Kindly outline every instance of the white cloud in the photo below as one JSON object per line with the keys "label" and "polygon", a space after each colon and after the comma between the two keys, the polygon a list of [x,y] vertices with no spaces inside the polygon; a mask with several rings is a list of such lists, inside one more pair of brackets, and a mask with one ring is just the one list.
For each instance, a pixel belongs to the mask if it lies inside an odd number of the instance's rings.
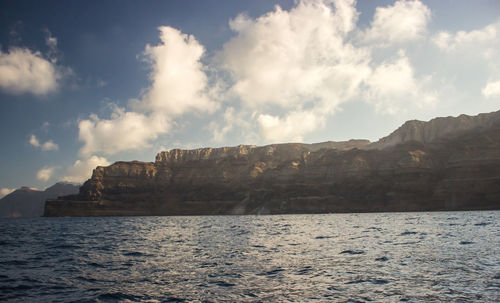
{"label": "white cloud", "polygon": [[380,64],[366,81],[367,89],[365,92],[365,97],[367,101],[375,105],[376,110],[383,113],[396,114],[414,107],[420,108],[431,105],[437,100],[433,92],[426,91],[424,84],[430,81],[430,77],[419,79],[415,77],[413,68],[404,52],[401,51],[397,60]]}
{"label": "white cloud", "polygon": [[310,111],[296,111],[288,114],[283,118],[265,114],[258,115],[258,123],[260,132],[267,142],[302,142],[304,135],[314,130],[324,123],[324,116],[320,115],[317,115]]}
{"label": "white cloud", "polygon": [[59,146],[51,140],[45,142],[42,145],[36,136],[32,134],[30,137],[29,142],[32,146],[37,147],[37,148],[40,147],[42,151],[54,151],[59,149]]}
{"label": "white cloud", "polygon": [[179,30],[169,27],[159,27],[161,43],[155,46],[146,45],[145,54],[152,69],[150,76],[151,86],[146,89],[140,100],[136,99],[131,102],[130,111],[116,106],[110,119],[101,119],[95,115],[91,115],[90,119],[79,121],[79,138],[84,144],[80,151],[81,155],[86,156],[101,152],[108,155],[112,155],[120,151],[145,149],[151,146],[151,142],[157,139],[159,135],[167,133],[171,128],[174,118],[183,114],[194,112],[212,112],[217,108],[217,104],[209,98],[208,80],[200,61],[205,49],[198,43],[194,37],[183,34]]}
{"label": "white cloud", "polygon": [[167,132],[170,127],[169,122],[161,115],[146,115],[141,113],[131,112],[126,112],[120,108],[116,108],[110,119],[99,119],[96,115],[92,115],[89,120],[83,120],[79,122],[79,140],[84,142],[84,146],[80,149],[80,154],[84,156],[88,156],[94,153],[99,152],[109,155],[122,151],[129,150],[139,150],[149,147],[151,141],[156,139],[158,135]]}
{"label": "white cloud", "polygon": [[[428,113],[437,106],[445,107],[446,100],[438,104],[437,96],[456,82],[462,81],[460,72],[453,73],[447,64],[452,61],[456,68],[455,58],[428,58],[429,54],[444,54],[431,46],[423,48],[412,42],[460,44],[464,41],[483,41],[488,47],[482,50],[485,56],[495,57],[495,48],[486,42],[494,31],[487,27],[483,32],[465,35],[445,33],[440,42],[429,39],[428,26],[431,19],[431,10],[420,1],[398,1],[389,6],[376,8],[370,27],[362,30],[356,26],[358,14],[353,0],[302,0],[287,12],[278,6],[274,10],[256,18],[241,14],[228,22],[235,34],[213,58],[204,58],[205,49],[195,38],[171,27],[159,27],[160,42],[156,45],[146,45],[143,55],[151,68],[149,76],[150,84],[125,108],[116,107],[111,116],[105,118],[94,115],[79,122],[79,139],[84,143],[79,155],[86,157],[98,154],[112,155],[121,151],[142,149],[161,145],[152,143],[163,135],[178,130],[175,125],[184,125],[180,119],[195,113],[202,123],[208,117],[211,122],[203,129],[212,132],[211,140],[218,143],[239,140],[243,143],[256,143],[278,141],[303,141],[310,134],[327,125],[328,120],[348,102],[365,100],[380,114],[422,113]],[[206,67],[202,62],[203,58],[210,62]],[[483,94],[488,94],[491,90],[484,87]]]}
{"label": "white cloud", "polygon": [[0,191],[0,198],[2,198],[7,195],[11,193],[16,190],[13,188],[14,189],[6,188],[1,188]]}
{"label": "white cloud", "polygon": [[139,108],[151,111],[160,111],[170,116],[179,115],[194,110],[198,110],[212,112],[216,109],[217,104],[210,100],[207,94],[207,77],[203,70],[203,66],[200,60],[204,52],[204,47],[191,35],[187,35],[172,27],[163,26],[159,28],[161,44],[155,46],[147,45],[145,51],[147,58],[147,62],[151,64],[152,71],[150,75],[151,85],[144,96]]}
{"label": "white cloud", "polygon": [[500,97],[500,80],[496,80],[498,81],[489,81],[486,86],[482,89],[482,95],[487,98],[498,97]]}
{"label": "white cloud", "polygon": [[46,142],[41,146],[42,151],[49,151],[54,150],[54,151],[59,149],[58,145],[56,144],[51,140],[50,140]]}
{"label": "white cloud", "polygon": [[228,133],[234,128],[237,122],[237,114],[233,107],[227,107],[225,111],[223,117],[224,121],[224,125],[222,127],[218,122],[213,121],[209,127],[212,130],[213,134],[212,140],[215,142],[220,142],[224,141]]}
{"label": "white cloud", "polygon": [[46,182],[47,181],[52,177],[57,167],[44,167],[38,171],[36,177],[38,180]]}
{"label": "white cloud", "polygon": [[[481,28],[468,31],[461,30],[456,32],[442,31],[436,34],[432,37],[432,41],[440,51],[439,53],[442,57],[442,61],[447,62],[446,69],[450,82],[454,81],[453,86],[460,92],[460,96],[468,96],[475,99],[480,97],[491,98],[500,96],[500,80],[499,76],[500,68],[500,18],[495,21]],[[489,111],[493,109],[490,102],[490,107],[485,108]]]}
{"label": "white cloud", "polygon": [[62,74],[57,66],[43,57],[40,52],[33,52],[26,48],[11,48],[6,54],[0,50],[0,88],[9,93],[14,94],[30,93],[36,95],[44,95],[55,92],[58,88],[60,79],[62,78]]}
{"label": "white cloud", "polygon": [[247,144],[259,144],[263,142],[258,132],[258,123],[257,118],[259,114],[258,112],[245,108],[236,108],[232,106],[228,106],[224,112],[222,117],[212,120],[206,129],[210,131],[212,135],[211,139],[214,143],[219,144],[225,141],[225,145],[230,144],[230,145]]}
{"label": "white cloud", "polygon": [[[315,112],[316,121],[320,112],[322,119],[336,110],[340,104],[356,95],[360,84],[370,73],[369,61],[370,55],[367,49],[356,47],[348,42],[347,35],[354,29],[358,14],[354,6],[354,1],[302,1],[289,11],[283,11],[279,6],[273,11],[254,19],[241,14],[229,22],[231,28],[237,35],[224,45],[223,50],[216,55],[221,68],[228,71],[233,81],[230,92],[241,100],[243,108],[249,110],[257,121],[261,130],[267,139],[276,138],[281,134],[286,138],[302,138],[305,133],[312,131],[322,123],[313,123],[308,126],[292,128],[290,123],[296,115]],[[271,131],[278,128],[277,123],[289,130],[283,132]],[[276,109],[282,110],[281,115],[269,114]]]}
{"label": "white cloud", "polygon": [[31,135],[29,142],[32,146],[37,147],[41,146],[40,145],[39,141],[36,137],[35,135]]}
{"label": "white cloud", "polygon": [[491,51],[495,51],[498,52],[498,48],[495,48],[494,45],[498,45],[500,32],[500,21],[496,22],[478,30],[466,31],[459,31],[455,33],[451,33],[447,31],[442,31],[435,35],[432,40],[438,48],[446,52],[453,52],[470,48],[483,50],[482,54],[486,57],[490,56]]}
{"label": "white cloud", "polygon": [[363,33],[363,40],[377,45],[382,45],[405,42],[422,38],[425,34],[427,30],[427,25],[431,15],[430,9],[424,4],[418,0],[412,1],[401,0],[388,7],[377,7],[370,27],[367,31]]}
{"label": "white cloud", "polygon": [[85,159],[78,160],[70,167],[66,170],[66,174],[63,178],[62,177],[63,181],[80,183],[90,178],[93,170],[98,166],[106,166],[111,165],[106,158],[93,155]]}
{"label": "white cloud", "polygon": [[345,36],[352,28],[357,16],[352,1],[335,1],[337,10],[326,2],[316,1],[303,1],[289,11],[284,11],[279,8],[254,20],[242,15],[230,21],[230,26],[238,34],[223,46],[223,50],[217,55],[222,67],[231,73],[234,83],[231,90],[249,107],[260,108],[264,106],[275,105],[284,108],[290,108],[309,102],[320,102],[332,109],[343,99],[353,94],[353,90],[363,77],[363,72],[366,68],[367,53],[344,42]]}

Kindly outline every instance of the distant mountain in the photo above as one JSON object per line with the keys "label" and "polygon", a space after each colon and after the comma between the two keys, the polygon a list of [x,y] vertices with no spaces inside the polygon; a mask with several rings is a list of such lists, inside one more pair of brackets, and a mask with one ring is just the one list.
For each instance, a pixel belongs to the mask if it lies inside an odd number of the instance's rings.
{"label": "distant mountain", "polygon": [[53,199],[62,196],[78,193],[80,184],[75,184],[64,182],[59,182],[43,191],[32,189],[28,187],[22,187],[0,199],[0,217],[38,217],[43,214],[45,199]]}

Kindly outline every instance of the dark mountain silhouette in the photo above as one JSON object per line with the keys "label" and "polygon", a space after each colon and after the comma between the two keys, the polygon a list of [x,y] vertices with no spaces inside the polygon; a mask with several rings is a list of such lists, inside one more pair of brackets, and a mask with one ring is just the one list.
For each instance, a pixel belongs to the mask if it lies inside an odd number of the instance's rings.
{"label": "dark mountain silhouette", "polygon": [[49,199],[53,199],[58,197],[78,193],[79,185],[63,182],[59,182],[43,191],[32,189],[28,187],[22,187],[0,199],[0,217],[38,217],[43,214],[44,208],[45,200]]}

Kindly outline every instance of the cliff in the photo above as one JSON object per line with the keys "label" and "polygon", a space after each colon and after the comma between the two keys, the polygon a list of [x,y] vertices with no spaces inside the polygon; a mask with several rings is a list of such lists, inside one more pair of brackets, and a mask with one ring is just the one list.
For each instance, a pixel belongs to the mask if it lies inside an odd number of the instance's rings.
{"label": "cliff", "polygon": [[485,113],[475,116],[461,115],[457,117],[439,117],[426,122],[415,120],[408,121],[388,136],[382,138],[376,142],[369,145],[368,148],[373,149],[382,149],[406,142],[415,141],[422,143],[428,143],[441,138],[446,137],[450,138],[465,132],[463,131],[486,129],[490,127],[494,124],[500,122],[500,116],[499,112],[493,112],[491,113]]}
{"label": "cliff", "polygon": [[61,196],[78,193],[79,185],[63,182],[59,182],[43,191],[37,190],[27,187],[22,187],[0,199],[0,217],[39,217],[43,215],[45,202],[48,199],[53,199]]}
{"label": "cliff", "polygon": [[182,150],[176,149],[159,153],[154,162],[117,162],[107,167],[96,167],[92,176],[80,189],[79,194],[45,202],[45,216],[165,215],[265,214],[349,212],[461,210],[500,209],[500,112],[471,117],[463,115],[455,118],[438,118],[427,122],[409,121],[389,136],[371,144],[365,140],[311,144],[290,143],[259,146],[242,145],[231,147]]}

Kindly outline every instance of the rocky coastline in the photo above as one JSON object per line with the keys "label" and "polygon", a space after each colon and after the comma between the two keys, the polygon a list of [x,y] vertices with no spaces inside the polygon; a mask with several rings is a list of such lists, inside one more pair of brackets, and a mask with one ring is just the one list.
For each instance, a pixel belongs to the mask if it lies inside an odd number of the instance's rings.
{"label": "rocky coastline", "polygon": [[286,214],[309,213],[485,210],[500,209],[500,111],[481,115],[438,118],[425,122],[415,120],[407,122],[391,134],[373,143],[366,140],[353,140],[342,142],[326,142],[314,144],[291,143],[262,146],[243,145],[231,147],[184,150],[176,149],[159,153],[154,162],[117,162],[109,166],[96,168],[77,194],[45,201],[44,216],[110,216]]}

